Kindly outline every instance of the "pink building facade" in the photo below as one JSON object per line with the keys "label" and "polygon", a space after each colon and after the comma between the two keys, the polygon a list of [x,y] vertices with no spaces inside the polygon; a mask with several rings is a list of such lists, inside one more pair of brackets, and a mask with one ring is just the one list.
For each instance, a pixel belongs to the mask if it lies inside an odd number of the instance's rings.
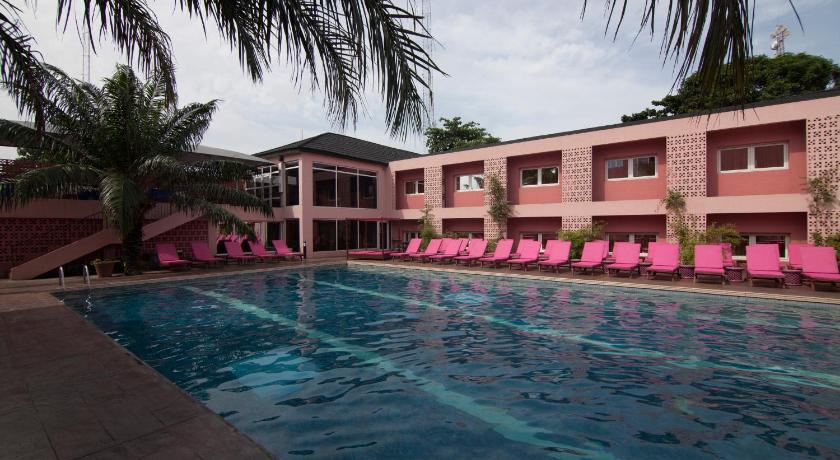
{"label": "pink building facade", "polygon": [[[430,208],[437,231],[488,238],[553,239],[558,229],[575,229],[601,221],[610,240],[642,242],[673,239],[672,227],[660,202],[669,189],[679,191],[686,198],[689,223],[699,230],[713,223],[735,225],[745,242],[777,242],[785,255],[787,244],[808,240],[815,231],[826,235],[840,232],[840,210],[811,214],[805,180],[840,169],[840,91],[832,91],[758,105],[746,109],[608,126],[506,142],[483,147],[423,156],[341,135],[327,133],[257,154],[258,179],[248,186],[252,192],[273,202],[274,216],[240,215],[251,222],[263,242],[281,238],[315,258],[343,256],[349,248],[395,248],[417,234],[422,208]],[[113,234],[97,220],[98,202],[62,199],[34,203],[25,208],[3,212],[0,225],[3,240],[0,269],[18,279],[48,274],[59,265],[92,257],[114,245]],[[188,240],[205,239],[213,245],[220,236],[216,226],[198,216],[173,215],[161,210],[149,218],[147,242],[171,239],[188,251]],[[487,216],[489,176],[493,175],[504,186],[513,211],[507,222],[499,226]],[[28,243],[16,235],[39,234],[37,242]]]}

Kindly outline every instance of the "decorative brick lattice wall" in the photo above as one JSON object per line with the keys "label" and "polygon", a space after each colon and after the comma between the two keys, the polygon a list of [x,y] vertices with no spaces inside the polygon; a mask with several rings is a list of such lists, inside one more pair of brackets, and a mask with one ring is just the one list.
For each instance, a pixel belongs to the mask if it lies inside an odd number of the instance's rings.
{"label": "decorative brick lattice wall", "polygon": [[103,228],[101,219],[70,219],[50,218],[46,219],[30,218],[2,218],[0,222],[0,273],[4,274],[13,267],[95,233]]}
{"label": "decorative brick lattice wall", "polygon": [[202,241],[207,242],[209,237],[208,224],[208,220],[196,219],[166,232],[144,242],[143,249],[143,253],[155,255],[155,243],[161,242],[174,243],[179,250],[183,251],[182,255],[187,258],[193,258],[190,242],[195,241]]}
{"label": "decorative brick lattice wall", "polygon": [[705,197],[707,193],[706,173],[707,137],[705,132],[666,137],[666,144],[667,187],[681,192],[684,197]]}
{"label": "decorative brick lattice wall", "polygon": [[[840,114],[820,118],[808,119],[806,125],[807,174],[809,178],[817,177],[828,171],[840,171]],[[810,239],[813,232],[819,232],[824,236],[840,233],[840,210],[831,210],[818,215],[808,214],[808,235]],[[835,176],[834,186],[840,185],[840,180]]]}
{"label": "decorative brick lattice wall", "polygon": [[[489,177],[494,174],[499,180],[503,187],[507,190],[507,158],[494,158],[485,160],[484,161],[483,169],[486,182],[485,186],[484,203],[485,208],[490,206],[489,183]],[[506,222],[500,226],[488,216],[484,217],[484,237],[489,240],[494,240],[506,234],[507,230]]]}
{"label": "decorative brick lattice wall", "polygon": [[592,146],[581,147],[568,149],[563,150],[561,156],[561,180],[562,202],[592,202],[592,171],[593,153]]}
{"label": "decorative brick lattice wall", "polygon": [[[685,214],[684,218],[687,226],[696,231],[703,231],[706,229],[707,221],[706,215],[702,214]],[[666,219],[666,223],[667,241],[675,243],[676,241],[676,235],[674,229],[674,225],[676,222],[676,217],[670,214]]]}
{"label": "decorative brick lattice wall", "polygon": [[593,222],[592,216],[562,216],[561,221],[561,226],[563,230],[577,230],[586,227],[591,226]]}
{"label": "decorative brick lattice wall", "polygon": [[[442,166],[429,166],[424,169],[424,204],[433,209],[439,209],[443,207],[443,170]],[[442,221],[439,217],[435,216],[433,220],[436,232],[442,233]]]}

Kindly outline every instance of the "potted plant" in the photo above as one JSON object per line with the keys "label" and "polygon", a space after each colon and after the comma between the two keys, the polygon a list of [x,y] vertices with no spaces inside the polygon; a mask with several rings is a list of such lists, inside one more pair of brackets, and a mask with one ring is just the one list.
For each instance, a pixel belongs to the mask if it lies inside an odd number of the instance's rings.
{"label": "potted plant", "polygon": [[111,277],[114,271],[115,265],[120,262],[118,260],[102,259],[95,259],[90,263],[94,266],[98,278],[102,278]]}

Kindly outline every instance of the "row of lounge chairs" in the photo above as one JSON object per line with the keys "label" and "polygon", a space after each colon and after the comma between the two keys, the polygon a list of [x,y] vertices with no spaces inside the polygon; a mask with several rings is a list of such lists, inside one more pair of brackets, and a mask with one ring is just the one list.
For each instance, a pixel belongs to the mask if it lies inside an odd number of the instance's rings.
{"label": "row of lounge chairs", "polygon": [[[514,253],[512,239],[499,240],[492,254],[485,254],[487,244],[486,240],[448,239],[432,239],[421,252],[421,239],[415,238],[410,241],[405,251],[389,253],[392,258],[413,261],[464,264],[468,266],[475,263],[496,268],[505,263],[509,269],[520,268],[527,271],[530,266],[535,266],[541,271],[546,270],[559,272],[561,268],[566,268],[573,274],[600,271],[612,276],[625,272],[631,277],[635,274],[641,275],[644,265],[647,277],[668,276],[673,280],[679,276],[680,260],[679,245],[654,241],[649,244],[647,258],[641,259],[641,244],[617,241],[609,258],[609,242],[602,240],[585,242],[580,260],[570,259],[571,241],[548,240],[544,253],[540,254],[541,246],[538,241],[522,239]],[[802,244],[789,246],[790,258],[789,267],[801,270],[803,277],[815,287],[817,283],[839,284],[840,280],[835,249],[830,247],[817,247]],[[748,245],[746,252],[746,272],[751,282],[758,280],[768,280],[785,287],[785,279],[780,259],[778,246],[773,244]],[[694,282],[711,277],[726,283],[726,268],[734,265],[730,251],[726,258],[728,245],[716,244],[695,245]]]}
{"label": "row of lounge chairs", "polygon": [[193,260],[181,259],[174,243],[156,243],[155,248],[160,267],[173,269],[184,268],[190,268],[194,263],[209,266],[216,266],[234,262],[241,264],[292,259],[303,259],[302,253],[291,250],[283,240],[274,240],[272,243],[275,251],[267,251],[262,244],[247,241],[251,254],[244,253],[239,242],[229,241],[223,241],[227,254],[223,257],[215,256],[206,242],[200,241],[192,241],[190,245],[193,255]]}

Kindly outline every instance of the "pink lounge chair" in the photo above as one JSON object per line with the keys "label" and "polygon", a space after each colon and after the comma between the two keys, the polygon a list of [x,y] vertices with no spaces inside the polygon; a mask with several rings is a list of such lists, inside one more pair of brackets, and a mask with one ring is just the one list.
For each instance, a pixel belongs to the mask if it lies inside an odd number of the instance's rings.
{"label": "pink lounge chair", "polygon": [[812,289],[816,289],[816,283],[827,283],[836,286],[840,283],[840,272],[838,269],[836,254],[836,250],[832,247],[803,246],[801,250],[803,275],[811,284]]}
{"label": "pink lounge chair", "polygon": [[470,241],[467,255],[462,255],[454,257],[453,260],[457,266],[461,260],[465,262],[465,265],[470,266],[473,262],[478,260],[483,257],[488,243],[486,240],[480,240],[474,239]]}
{"label": "pink lounge chair", "polygon": [[445,248],[442,253],[433,255],[427,258],[431,263],[436,261],[442,264],[447,261],[451,261],[455,257],[459,255],[462,247],[462,241],[453,239],[448,242]]}
{"label": "pink lounge chair", "polygon": [[494,268],[498,268],[499,263],[507,261],[510,257],[513,246],[513,240],[509,239],[498,240],[493,256],[483,257],[478,259],[481,266],[483,267],[485,263],[492,264]]}
{"label": "pink lounge chair", "polygon": [[737,264],[734,262],[732,244],[730,243],[721,243],[722,252],[723,256],[723,263],[724,267],[733,267]]}
{"label": "pink lounge chair", "polygon": [[297,258],[303,261],[303,254],[300,252],[295,252],[290,249],[287,245],[284,240],[273,240],[272,244],[275,249],[276,253],[280,256],[286,258]]}
{"label": "pink lounge chair", "polygon": [[410,259],[414,260],[418,260],[422,262],[424,259],[432,256],[438,254],[439,251],[444,241],[440,239],[433,239],[429,241],[429,242],[424,251],[414,254],[409,255]]}
{"label": "pink lounge chair", "polygon": [[704,245],[695,245],[695,273],[694,282],[696,282],[700,276],[715,276],[720,278],[721,284],[725,284],[726,280],[723,261],[723,247],[719,244],[708,244]]}
{"label": "pink lounge chair", "polygon": [[576,267],[582,271],[590,270],[593,275],[596,268],[603,270],[604,258],[605,258],[604,253],[608,250],[608,246],[605,241],[601,240],[597,241],[585,242],[580,261],[571,264],[573,275]]}
{"label": "pink lounge chair", "polygon": [[518,258],[509,259],[507,262],[510,270],[515,264],[522,267],[523,271],[527,271],[528,264],[537,263],[541,247],[539,241],[531,240],[522,240],[520,243],[520,252]]}
{"label": "pink lounge chair", "polygon": [[793,243],[788,246],[788,255],[789,259],[788,264],[789,268],[802,270],[803,268],[802,252],[801,252],[803,248],[809,248],[816,247],[812,244],[806,243]]}
{"label": "pink lounge chair", "polygon": [[544,251],[540,254],[540,259],[545,260],[549,259],[549,254],[554,251],[558,244],[561,243],[561,240],[546,240]]}
{"label": "pink lounge chair", "polygon": [[225,259],[219,257],[215,257],[210,250],[206,242],[200,241],[194,241],[190,243],[193,254],[194,262],[209,265],[219,265],[224,263]]}
{"label": "pink lounge chair", "polygon": [[618,273],[622,271],[627,271],[630,278],[634,270],[641,275],[639,263],[641,247],[640,243],[618,242],[614,244],[613,254],[615,262],[605,266],[608,275],[612,275],[613,272]]}
{"label": "pink lounge chair", "polygon": [[403,259],[415,254],[419,253],[419,249],[422,242],[422,238],[412,238],[408,243],[405,251],[391,253],[392,258],[399,258]]}
{"label": "pink lounge chair", "polygon": [[241,247],[240,243],[231,241],[224,241],[224,244],[229,260],[236,260],[239,264],[248,263],[255,263],[258,257],[251,255],[247,255],[243,253]]}
{"label": "pink lounge chair", "polygon": [[[651,264],[647,269],[647,275],[649,279],[653,278],[657,275],[666,274],[670,275],[672,280],[675,280],[678,273],[679,263],[679,246],[675,244],[661,242],[656,244],[651,260]],[[651,250],[649,246],[649,258],[651,254]]]}
{"label": "pink lounge chair", "polygon": [[559,272],[560,266],[566,266],[571,269],[570,253],[571,242],[558,240],[550,240],[549,243],[554,242],[556,243],[551,246],[551,250],[546,249],[547,259],[538,262],[538,268],[541,272],[543,267],[549,267]]}
{"label": "pink lounge chair", "polygon": [[666,244],[668,243],[664,243],[652,241],[648,243],[648,245],[647,254],[644,260],[644,262],[648,263],[652,263],[653,261],[655,251],[658,245],[662,244]]}
{"label": "pink lounge chair", "polygon": [[747,267],[747,272],[752,286],[755,279],[772,280],[774,284],[778,283],[785,288],[784,275],[780,270],[779,247],[775,244],[757,244],[753,245],[748,245],[746,249]]}
{"label": "pink lounge chair", "polygon": [[274,252],[270,252],[266,250],[262,244],[248,240],[248,245],[253,255],[263,261],[269,260],[278,261],[284,257]]}
{"label": "pink lounge chair", "polygon": [[183,268],[187,269],[191,268],[191,261],[183,260],[178,256],[176,246],[171,243],[155,243],[157,257],[161,266],[173,269]]}

